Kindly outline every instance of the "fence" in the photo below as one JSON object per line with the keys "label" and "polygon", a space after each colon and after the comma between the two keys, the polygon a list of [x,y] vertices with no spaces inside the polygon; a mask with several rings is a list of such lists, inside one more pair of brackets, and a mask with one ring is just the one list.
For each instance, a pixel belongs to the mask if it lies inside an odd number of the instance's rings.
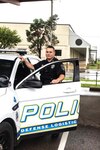
{"label": "fence", "polygon": [[[80,76],[81,80],[88,80],[89,83],[90,81],[93,85],[93,83],[97,85],[98,84],[100,84],[100,71],[92,70],[87,70],[83,73],[80,73]],[[92,82],[93,81],[95,82]]]}
{"label": "fence", "polygon": [[[80,79],[82,83],[93,84],[98,85],[99,84],[100,86],[100,71],[92,70],[87,70],[84,72],[80,73]],[[73,73],[69,71],[69,72],[66,73],[66,77],[71,78],[73,75]]]}

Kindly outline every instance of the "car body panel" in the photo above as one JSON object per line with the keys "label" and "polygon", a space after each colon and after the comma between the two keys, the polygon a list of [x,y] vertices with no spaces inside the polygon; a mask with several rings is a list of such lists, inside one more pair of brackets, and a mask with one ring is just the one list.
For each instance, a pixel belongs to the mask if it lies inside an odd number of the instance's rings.
{"label": "car body panel", "polygon": [[[26,93],[26,89],[20,89],[16,90],[17,94],[18,96],[19,94],[19,99],[20,121],[20,134],[22,135],[35,133],[44,132],[60,129],[69,128],[76,126],[77,126],[79,114],[79,106],[80,98],[79,91],[71,91],[71,88],[68,92],[69,86],[66,86],[66,82],[64,86],[64,84],[45,86],[40,89],[28,89],[28,91],[27,95],[21,94],[22,93]],[[80,83],[77,83],[77,87],[78,85]],[[46,91],[46,95],[45,93]]]}

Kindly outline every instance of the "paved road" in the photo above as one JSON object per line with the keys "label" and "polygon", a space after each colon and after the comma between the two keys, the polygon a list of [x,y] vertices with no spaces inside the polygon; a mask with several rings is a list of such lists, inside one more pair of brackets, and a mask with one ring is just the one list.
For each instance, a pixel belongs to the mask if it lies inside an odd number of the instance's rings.
{"label": "paved road", "polygon": [[[67,142],[64,150],[100,150],[100,128],[98,128],[87,126],[83,126],[79,125],[77,129],[78,130],[72,131],[70,131],[69,134]],[[58,150],[60,140],[61,140],[62,135],[61,133],[58,139],[52,139],[50,135],[46,135],[41,137],[33,138],[32,140],[32,138],[27,140],[23,140],[16,149],[17,150]]]}
{"label": "paved road", "polygon": [[36,138],[26,139],[21,142],[15,150],[57,150],[58,148],[59,143],[61,138],[61,134],[57,139],[56,141],[56,139],[52,139],[50,135],[47,135],[39,137]]}
{"label": "paved road", "polygon": [[79,126],[77,130],[72,132],[70,132],[66,146],[65,150],[100,150],[100,128],[96,128],[88,126]]}

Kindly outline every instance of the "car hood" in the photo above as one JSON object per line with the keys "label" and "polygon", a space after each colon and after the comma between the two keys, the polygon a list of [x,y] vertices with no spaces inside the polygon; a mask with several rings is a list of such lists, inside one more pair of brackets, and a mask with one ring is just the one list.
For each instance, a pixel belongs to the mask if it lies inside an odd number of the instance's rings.
{"label": "car hood", "polygon": [[7,88],[0,88],[0,96],[2,96],[6,94],[6,92]]}

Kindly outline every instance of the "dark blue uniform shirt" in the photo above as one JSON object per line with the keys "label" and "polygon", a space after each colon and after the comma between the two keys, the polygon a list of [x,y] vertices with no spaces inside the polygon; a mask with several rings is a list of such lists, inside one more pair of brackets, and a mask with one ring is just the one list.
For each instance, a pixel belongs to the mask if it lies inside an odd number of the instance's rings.
{"label": "dark blue uniform shirt", "polygon": [[[41,73],[40,78],[43,84],[50,84],[50,83],[53,79],[57,79],[58,78],[60,74],[64,74],[65,76],[65,72],[64,67],[62,63],[55,63],[57,64],[53,64],[49,66],[48,66],[45,68],[41,70],[40,75]],[[34,68],[37,69],[44,65],[49,64],[47,63],[51,63],[46,60],[43,60],[34,65]],[[54,57],[52,61],[57,61],[58,59]]]}

